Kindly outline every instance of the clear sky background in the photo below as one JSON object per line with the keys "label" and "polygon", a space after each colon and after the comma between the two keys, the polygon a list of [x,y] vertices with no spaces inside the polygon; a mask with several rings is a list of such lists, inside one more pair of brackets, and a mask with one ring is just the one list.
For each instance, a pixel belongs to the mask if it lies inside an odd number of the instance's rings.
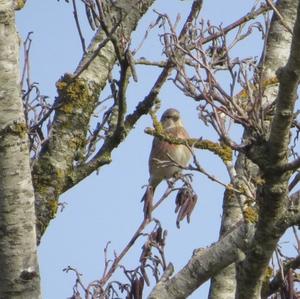
{"label": "clear sky background", "polygon": [[[83,281],[87,283],[100,278],[103,270],[103,250],[107,242],[111,241],[109,254],[112,258],[114,251],[120,252],[140,223],[143,216],[141,198],[145,190],[140,188],[148,182],[148,158],[152,142],[152,138],[144,133],[144,129],[151,126],[150,116],[144,116],[127,138],[113,153],[113,162],[101,169],[98,175],[94,174],[90,176],[74,188],[61,196],[60,201],[68,203],[66,207],[50,224],[39,247],[39,257],[42,282],[43,298],[47,299],[71,297],[75,278],[72,273],[66,274],[61,270],[69,265],[78,269],[83,275]],[[25,8],[17,14],[17,22],[20,35],[24,39],[29,31],[34,31],[31,55],[31,80],[39,83],[41,92],[53,99],[56,95],[55,82],[65,73],[74,71],[82,55],[82,50],[72,13],[72,6],[63,1],[47,0],[28,0]],[[166,251],[166,259],[173,262],[177,271],[186,264],[195,248],[206,247],[217,240],[222,210],[222,200],[224,188],[210,181],[202,175],[195,173],[193,185],[198,195],[199,200],[191,218],[191,225],[183,222],[180,229],[176,228],[176,216],[174,212],[174,194],[154,213],[168,232]],[[184,96],[172,83],[167,83],[160,94],[162,105],[159,115],[167,108],[172,107],[179,109],[190,136],[217,139],[213,131],[198,120],[196,108],[197,104]],[[249,11],[254,1],[218,0],[205,0],[201,15],[205,20],[209,19],[216,25],[227,25]],[[156,18],[153,9],[166,13],[174,20],[178,12],[184,20],[193,1],[157,0],[151,11],[142,20],[133,37],[132,49],[142,39],[145,29]],[[138,67],[138,83],[132,83],[128,92],[128,111],[131,112],[139,101],[148,93],[160,70],[153,68]],[[202,166],[225,183],[229,181],[221,161],[209,152],[198,151],[197,156]],[[157,34],[154,30],[137,57],[143,56],[157,60],[163,59],[161,46]],[[239,50],[239,57],[261,56],[262,40],[255,34],[254,37],[241,44]],[[142,241],[141,239],[121,263],[129,268],[135,268],[138,264]],[[208,289],[207,285],[194,293],[190,298],[206,298]],[[82,18],[87,44],[93,34],[89,28],[84,18]],[[156,193],[156,199],[164,190],[167,184],[163,183]],[[228,83],[223,79],[224,88],[228,88]],[[121,275],[117,275],[115,279],[121,279]],[[232,54],[238,55],[238,50]]]}

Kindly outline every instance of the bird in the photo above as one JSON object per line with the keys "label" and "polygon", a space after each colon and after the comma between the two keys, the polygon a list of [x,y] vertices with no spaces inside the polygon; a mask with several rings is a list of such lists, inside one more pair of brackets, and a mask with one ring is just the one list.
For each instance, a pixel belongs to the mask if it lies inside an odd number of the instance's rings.
{"label": "bird", "polygon": [[[142,201],[145,201],[144,211],[145,215],[152,209],[152,199],[156,188],[163,180],[172,178],[175,174],[180,172],[181,168],[175,165],[174,162],[185,168],[192,156],[190,149],[185,145],[172,144],[166,141],[161,140],[157,137],[154,137],[148,163],[149,169],[149,175],[150,175],[147,189],[143,197]],[[189,135],[185,129],[178,110],[169,107],[162,115],[160,121],[165,133],[168,135],[183,139],[188,139]],[[147,198],[149,198],[149,193],[151,198],[150,208]]]}

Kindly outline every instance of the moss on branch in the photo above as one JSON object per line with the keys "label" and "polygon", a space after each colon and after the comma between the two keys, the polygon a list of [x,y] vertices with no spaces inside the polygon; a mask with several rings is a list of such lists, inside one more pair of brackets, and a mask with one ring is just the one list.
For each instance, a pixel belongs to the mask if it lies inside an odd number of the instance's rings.
{"label": "moss on branch", "polygon": [[14,4],[14,8],[15,10],[19,10],[23,9],[23,8],[25,5],[26,4],[26,0],[16,0]]}
{"label": "moss on branch", "polygon": [[256,209],[250,206],[248,206],[244,209],[243,213],[244,219],[249,223],[257,223],[258,219],[258,213]]}
{"label": "moss on branch", "polygon": [[0,137],[1,139],[3,135],[4,136],[8,134],[14,135],[23,138],[26,136],[27,132],[27,127],[25,123],[24,122],[20,122],[14,121],[6,126],[1,130],[0,131]]}
{"label": "moss on branch", "polygon": [[59,110],[64,112],[68,114],[75,112],[76,113],[78,109],[83,108],[87,108],[87,104],[89,101],[91,96],[89,87],[87,82],[83,79],[78,78],[74,79],[71,74],[65,74],[56,84],[60,104],[58,108]]}

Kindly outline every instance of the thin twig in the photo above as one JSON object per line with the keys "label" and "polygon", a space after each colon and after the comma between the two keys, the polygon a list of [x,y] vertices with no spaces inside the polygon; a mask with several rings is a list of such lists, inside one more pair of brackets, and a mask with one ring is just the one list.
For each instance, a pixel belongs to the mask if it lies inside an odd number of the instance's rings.
{"label": "thin twig", "polygon": [[100,51],[111,39],[111,35],[115,32],[119,25],[121,21],[119,21],[113,28],[108,36],[100,43],[98,45],[96,49],[88,60],[81,66],[79,68],[75,73],[73,77],[73,79],[75,79],[79,77],[82,72],[88,68],[91,63],[98,55]]}
{"label": "thin twig", "polygon": [[86,51],[85,40],[82,33],[80,25],[77,11],[76,0],[72,0],[73,6],[73,13],[76,25],[79,35],[82,47],[84,54],[86,54]]}
{"label": "thin twig", "polygon": [[130,240],[125,247],[118,256],[116,256],[112,264],[109,269],[106,273],[104,277],[100,280],[101,285],[102,285],[106,284],[118,266],[121,260],[126,254],[133,245],[138,238],[141,234],[144,229],[149,222],[149,219],[145,218],[140,225]]}
{"label": "thin twig", "polygon": [[279,256],[279,252],[278,248],[276,248],[275,253],[275,254],[277,261],[281,277],[282,281],[284,281],[284,271],[282,263]]}
{"label": "thin twig", "polygon": [[290,192],[296,185],[297,185],[300,180],[300,173],[299,171],[295,177],[294,177],[292,181],[289,185],[288,188]]}
{"label": "thin twig", "polygon": [[167,63],[166,61],[150,61],[143,58],[140,58],[135,60],[135,64],[142,65],[154,66],[161,67],[165,67]]}
{"label": "thin twig", "polygon": [[21,79],[20,85],[22,89],[24,82],[26,72],[27,73],[27,77],[29,77],[30,73],[29,65],[30,67],[29,60],[29,54],[32,41],[31,37],[30,37],[33,33],[31,30],[27,35],[27,36],[24,42],[23,41],[24,55],[24,64]]}
{"label": "thin twig", "polygon": [[299,255],[300,252],[300,242],[297,231],[295,227],[296,226],[292,226],[292,228],[295,238],[297,242],[297,251]]}

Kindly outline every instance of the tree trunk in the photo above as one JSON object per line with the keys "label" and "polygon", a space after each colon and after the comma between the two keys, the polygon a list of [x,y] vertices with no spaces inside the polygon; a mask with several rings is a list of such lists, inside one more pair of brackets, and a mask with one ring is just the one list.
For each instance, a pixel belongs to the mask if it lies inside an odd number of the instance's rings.
{"label": "tree trunk", "polygon": [[34,197],[29,160],[28,137],[20,91],[19,68],[19,42],[15,24],[14,1],[6,1],[0,0],[0,84],[1,88],[0,95],[0,215],[0,298],[41,298],[38,262],[37,263]]}
{"label": "tree trunk", "polygon": [[[274,79],[276,77],[275,73],[279,67],[283,67],[287,61],[292,38],[292,35],[287,31],[282,22],[275,14],[273,16],[270,29],[268,35],[265,52],[261,59],[262,74],[263,82]],[[233,299],[237,296],[235,295],[236,283],[236,276],[235,265],[231,265],[219,273],[216,277],[212,278],[209,299]],[[285,21],[285,25],[292,29],[295,21],[298,1],[290,0],[279,0],[276,7]],[[237,222],[241,219],[242,214],[237,218],[237,204],[231,203],[229,207],[225,196],[225,201],[224,205],[228,208],[224,210],[223,219],[220,237]],[[246,180],[250,177],[255,177],[257,170],[251,162],[245,157],[241,158],[241,153],[239,157],[240,162],[236,165],[236,169],[239,176],[244,176]],[[278,90],[278,85],[273,85],[267,88],[266,87],[264,100],[270,103],[275,100]]]}

